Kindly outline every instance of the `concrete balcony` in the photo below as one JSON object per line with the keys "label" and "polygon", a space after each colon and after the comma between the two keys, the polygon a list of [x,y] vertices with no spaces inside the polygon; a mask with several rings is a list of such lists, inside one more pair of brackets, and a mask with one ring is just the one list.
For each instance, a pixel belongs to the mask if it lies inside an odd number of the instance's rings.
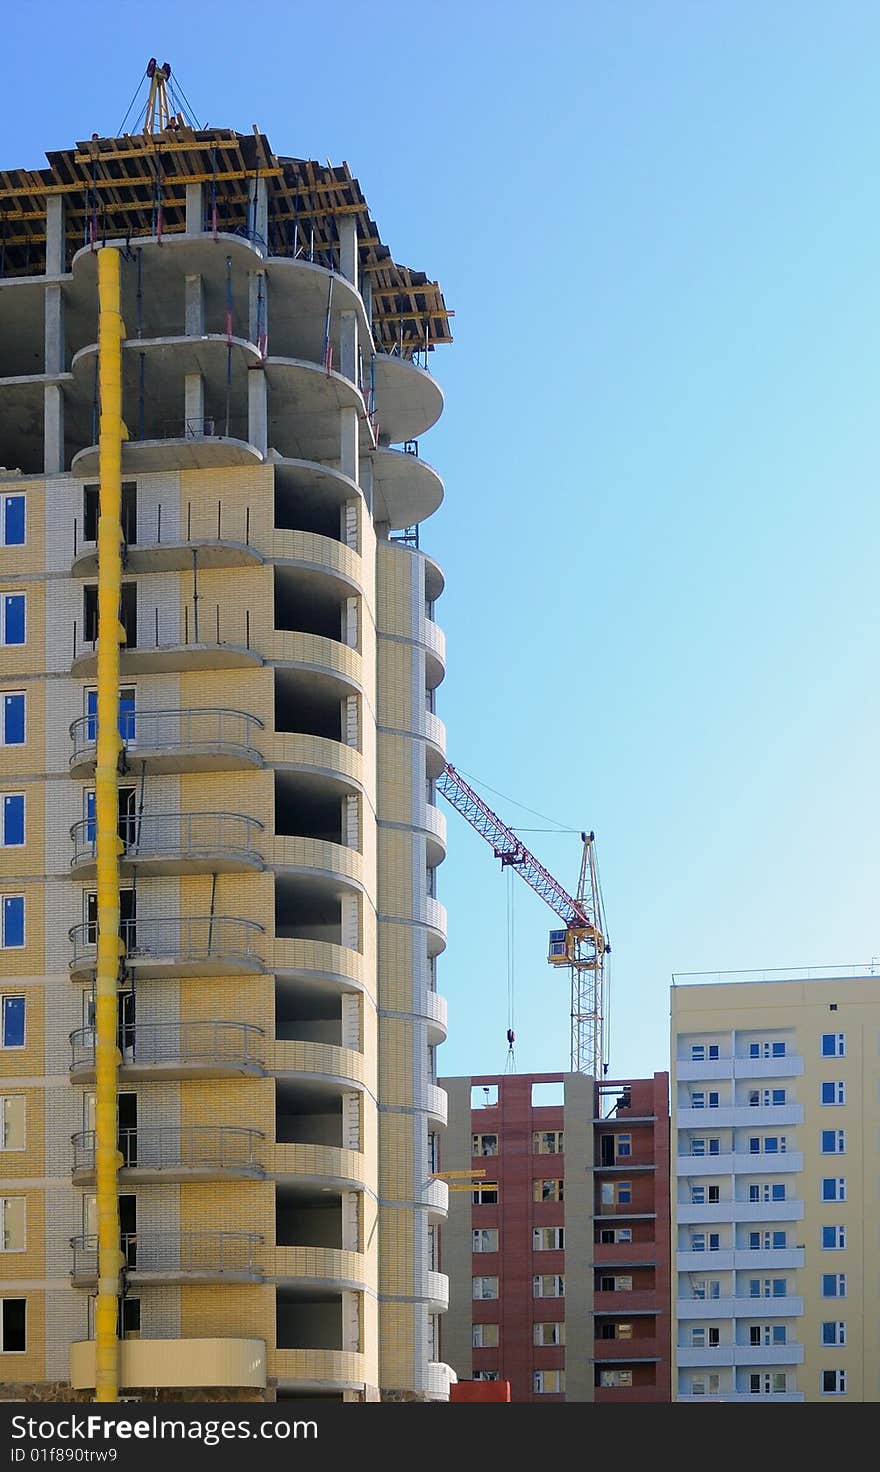
{"label": "concrete balcony", "polygon": [[734,1060],[734,1078],[739,1079],[759,1079],[794,1078],[802,1075],[804,1070],[803,1057],[792,1054],[780,1058],[754,1059],[737,1056]]}
{"label": "concrete balcony", "polygon": [[678,1154],[675,1158],[675,1168],[677,1176],[715,1176],[732,1174],[734,1167],[733,1153],[729,1151],[721,1154],[710,1155]]}
{"label": "concrete balcony", "polygon": [[271,744],[270,762],[275,768],[341,779],[362,790],[365,783],[364,759],[360,751],[353,747],[331,739],[300,733],[276,732],[266,745]]}
{"label": "concrete balcony", "polygon": [[676,1255],[676,1267],[679,1272],[704,1273],[708,1275],[717,1272],[733,1270],[734,1264],[734,1254],[732,1248],[708,1251],[679,1251]]}
{"label": "concrete balcony", "polygon": [[[132,1286],[155,1284],[190,1283],[257,1283],[263,1281],[264,1275],[258,1257],[263,1238],[257,1233],[217,1231],[122,1234],[120,1244],[128,1283]],[[98,1235],[86,1235],[72,1238],[73,1263],[71,1278],[74,1287],[84,1287],[96,1284],[98,1276]]]}
{"label": "concrete balcony", "polygon": [[342,990],[363,990],[367,980],[365,961],[361,953],[350,948],[327,942],[304,939],[288,939],[275,937],[273,951],[273,970],[280,979],[319,981],[331,984]]}
{"label": "concrete balcony", "polygon": [[305,632],[275,629],[273,635],[271,658],[275,664],[338,677],[355,686],[359,692],[363,689],[363,663],[361,655],[354,649],[336,640]]}
{"label": "concrete balcony", "polygon": [[[192,572],[194,565],[201,571],[223,568],[258,566],[264,561],[262,555],[253,545],[216,536],[189,540],[161,539],[161,524],[151,540],[148,531],[137,543],[127,543],[125,550],[125,569],[128,574],[158,573],[172,571]],[[97,543],[84,541],[74,552],[71,568],[72,578],[89,578],[97,576],[98,564]]]}
{"label": "concrete balcony", "polygon": [[447,1123],[448,1097],[445,1090],[435,1085],[429,1084],[424,1086],[418,1093],[415,1100],[416,1107],[425,1111],[430,1122],[439,1128],[445,1128]]}
{"label": "concrete balcony", "polygon": [[458,1377],[455,1371],[447,1363],[428,1361],[427,1374],[425,1385],[425,1391],[429,1398],[439,1400],[448,1400],[452,1383],[457,1383]]}
{"label": "concrete balcony", "polygon": [[275,834],[272,848],[271,867],[276,871],[313,877],[317,874],[348,891],[364,889],[364,856],[356,849],[332,842],[305,837]]}
{"label": "concrete balcony", "polygon": [[[140,1022],[122,1027],[118,1042],[121,1057],[120,1079],[124,1081],[259,1076],[263,1075],[264,1033],[260,1027],[236,1021],[207,1020],[163,1023]],[[93,1027],[83,1027],[70,1034],[72,1058],[70,1072],[72,1081],[90,1083],[95,1079],[95,1032]]]}
{"label": "concrete balcony", "polygon": [[423,1003],[418,1006],[417,1015],[424,1015],[428,1021],[428,1041],[431,1046],[441,1045],[447,1037],[447,1019],[448,1011],[446,998],[438,993],[429,990],[426,994]]}
{"label": "concrete balcony", "polygon": [[426,770],[428,778],[435,779],[443,772],[446,762],[446,726],[433,712],[425,710],[422,732],[426,740]]}
{"label": "concrete balcony", "polygon": [[407,359],[378,352],[374,359],[375,411],[383,443],[396,444],[417,439],[436,423],[442,413],[444,401],[442,391],[431,375]]}
{"label": "concrete balcony", "polygon": [[675,1117],[675,1126],[680,1129],[684,1128],[711,1131],[716,1129],[736,1127],[754,1128],[791,1126],[803,1123],[803,1105],[789,1102],[783,1105],[773,1106],[750,1106],[746,1103],[710,1108],[678,1108]]}
{"label": "concrete balcony", "polygon": [[723,1248],[711,1251],[679,1251],[676,1256],[676,1267],[679,1272],[700,1272],[708,1274],[736,1269],[770,1272],[803,1267],[805,1254],[801,1248],[789,1247],[776,1249]]}
{"label": "concrete balcony", "polygon": [[664,1305],[663,1295],[652,1289],[636,1289],[632,1290],[596,1291],[593,1297],[593,1315],[624,1315],[628,1313],[657,1313],[662,1312]]}
{"label": "concrete balcony", "polygon": [[428,1223],[435,1224],[445,1222],[448,1216],[449,1188],[447,1182],[440,1180],[430,1180],[424,1187],[422,1194],[422,1202],[428,1206]]}
{"label": "concrete balcony", "polygon": [[[264,1340],[237,1338],[196,1338],[150,1339],[125,1339],[119,1346],[119,1368],[120,1384],[123,1389],[185,1388],[220,1388],[225,1387],[264,1388],[266,1384],[266,1346]],[[96,1345],[94,1339],[71,1344],[70,1363],[71,1388],[77,1390],[95,1389],[96,1380]]]}
{"label": "concrete balcony", "polygon": [[330,462],[339,455],[339,433],[340,411],[352,410],[357,418],[360,451],[365,454],[374,449],[375,441],[372,424],[360,386],[332,367],[328,370],[321,362],[272,354],[262,362],[268,390],[268,429],[269,459],[276,454],[285,459],[301,457],[314,461]]}
{"label": "concrete balcony", "polygon": [[441,953],[446,947],[447,931],[447,912],[445,906],[431,896],[427,896],[425,902],[426,924],[428,928],[427,944],[429,956],[435,956]]}
{"label": "concrete balcony", "polygon": [[[732,1403],[747,1402],[778,1403],[795,1402],[799,1403],[805,1400],[804,1392],[791,1391],[760,1395],[736,1391],[725,1391],[710,1400]],[[695,1396],[683,1394],[678,1396],[677,1400],[683,1402],[705,1402],[711,1398],[704,1396]]]}
{"label": "concrete balcony", "polygon": [[334,1186],[342,1189],[375,1190],[375,1183],[365,1157],[361,1152],[337,1147],[304,1143],[275,1144],[273,1173],[276,1181],[301,1186]]}
{"label": "concrete balcony", "polygon": [[599,1338],[594,1339],[593,1356],[596,1363],[610,1363],[617,1364],[659,1359],[668,1355],[668,1348],[664,1346],[662,1356],[660,1341],[653,1337],[635,1337],[627,1340],[621,1339],[607,1340]]}
{"label": "concrete balcony", "polygon": [[303,1391],[346,1390],[362,1390],[367,1382],[372,1361],[365,1355],[351,1351],[316,1349],[286,1349],[278,1348],[270,1353],[269,1369],[281,1389]]}
{"label": "concrete balcony", "polygon": [[[444,484],[438,472],[417,454],[384,447],[372,451],[375,516],[377,520],[387,521],[392,531],[397,531],[417,524],[431,516],[443,502]],[[380,423],[379,427],[384,437],[384,426]]]}
{"label": "concrete balcony", "polygon": [[429,1313],[444,1313],[448,1310],[449,1302],[449,1279],[447,1275],[436,1271],[429,1270],[427,1274],[427,1289],[428,1309]]}
{"label": "concrete balcony", "polygon": [[[262,973],[266,968],[257,948],[262,943],[263,927],[256,922],[238,917],[216,916],[179,916],[121,921],[120,932],[127,972],[138,977],[214,975]],[[90,921],[71,928],[68,935],[74,950],[70,970],[73,981],[88,979],[96,970],[97,926]]]}
{"label": "concrete balcony", "polygon": [[426,854],[429,867],[437,867],[446,856],[447,848],[447,827],[446,816],[435,804],[427,803],[425,810]]}
{"label": "concrete balcony", "polygon": [[293,1079],[299,1076],[321,1080],[347,1090],[354,1088],[361,1089],[367,1085],[368,1063],[364,1054],[351,1049],[318,1042],[276,1040],[274,1047],[274,1072],[276,1077]]}
{"label": "concrete balcony", "polygon": [[324,1289],[366,1291],[376,1293],[376,1264],[361,1252],[310,1246],[277,1246],[274,1251],[275,1281],[281,1287],[314,1287]]}
{"label": "concrete balcony", "polygon": [[798,1296],[763,1297],[729,1296],[712,1299],[697,1299],[678,1297],[676,1304],[676,1316],[680,1322],[695,1319],[754,1318],[781,1318],[798,1317],[803,1314],[803,1298]]}
{"label": "concrete balcony", "polygon": [[730,1058],[719,1059],[699,1062],[688,1059],[677,1060],[675,1064],[675,1073],[677,1082],[682,1083],[696,1081],[722,1081],[732,1079],[734,1074],[734,1060]]}
{"label": "concrete balcony", "polygon": [[349,585],[353,593],[360,593],[363,589],[363,564],[361,556],[353,549],[336,539],[322,535],[298,530],[275,528],[272,534],[269,560],[280,566],[289,566],[311,572],[327,573]]}
{"label": "concrete balcony", "polygon": [[798,1365],[804,1363],[804,1346],[800,1343],[788,1343],[784,1345],[771,1345],[755,1346],[740,1344],[734,1346],[734,1364],[738,1366],[749,1366],[760,1367],[772,1365]]}
{"label": "concrete balcony", "polygon": [[[229,1125],[169,1126],[123,1129],[118,1132],[118,1147],[121,1157],[120,1180],[129,1183],[213,1181],[235,1178],[262,1179],[266,1175],[260,1157],[265,1136],[261,1130]],[[89,1184],[95,1177],[96,1134],[91,1130],[73,1134],[73,1184]]]}
{"label": "concrete balcony", "polygon": [[680,1203],[677,1208],[677,1221],[681,1225],[701,1223],[707,1224],[728,1222],[737,1223],[741,1222],[770,1223],[802,1220],[804,1213],[804,1203],[799,1200],[788,1200],[780,1202],[752,1202],[736,1200],[727,1200],[722,1202],[698,1205],[690,1203]]}
{"label": "concrete balcony", "polygon": [[[228,708],[196,709],[140,710],[120,713],[120,724],[126,767],[143,765],[149,774],[260,768],[264,763],[258,744],[264,723],[254,715]],[[74,749],[70,761],[71,776],[80,779],[93,775],[96,757],[97,716],[92,715],[79,718],[70,725],[70,734]]]}
{"label": "concrete balcony", "polygon": [[[259,820],[237,813],[219,812],[175,812],[126,816],[119,819],[117,828],[120,845],[119,865],[121,874],[166,875],[258,871],[264,867],[263,856],[258,846],[264,826]],[[75,850],[71,862],[71,873],[75,878],[92,877],[96,871],[97,825],[95,817],[76,822],[69,831]]]}
{"label": "concrete balcony", "polygon": [[716,1155],[699,1156],[688,1154],[680,1154],[675,1157],[677,1176],[695,1177],[729,1175],[733,1173],[763,1175],[798,1172],[803,1169],[803,1156],[801,1152],[791,1151],[780,1153],[750,1153],[743,1150]]}
{"label": "concrete balcony", "polygon": [[[122,477],[134,478],[150,473],[188,469],[219,469],[262,464],[264,457],[259,447],[242,438],[225,435],[219,420],[213,427],[205,420],[202,433],[183,420],[178,420],[176,428],[171,427],[161,437],[124,441],[122,447]],[[99,473],[99,445],[82,448],[71,460],[72,475],[86,478],[97,477]]]}
{"label": "concrete balcony", "polygon": [[445,634],[438,624],[431,619],[425,618],[420,621],[418,640],[426,649],[426,680],[428,688],[434,688],[443,680],[446,670],[446,643]]}

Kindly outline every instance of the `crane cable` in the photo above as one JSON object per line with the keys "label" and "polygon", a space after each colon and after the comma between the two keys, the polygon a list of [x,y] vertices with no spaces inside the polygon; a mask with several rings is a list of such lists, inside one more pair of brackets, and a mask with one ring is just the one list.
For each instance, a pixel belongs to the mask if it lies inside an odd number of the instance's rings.
{"label": "crane cable", "polygon": [[513,868],[508,866],[507,875],[508,879],[507,892],[507,982],[508,1028],[507,1034],[508,1050],[505,1066],[505,1072],[515,1072],[515,1056],[514,1052],[515,1034],[514,1030],[515,1012],[515,895],[513,884]]}

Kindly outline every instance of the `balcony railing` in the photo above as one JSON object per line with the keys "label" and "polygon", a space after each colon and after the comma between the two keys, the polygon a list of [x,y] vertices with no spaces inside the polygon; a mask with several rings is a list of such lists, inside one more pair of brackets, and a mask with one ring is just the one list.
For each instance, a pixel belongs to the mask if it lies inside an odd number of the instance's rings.
{"label": "balcony railing", "polygon": [[[217,916],[187,916],[124,920],[120,924],[120,933],[128,962],[159,960],[185,965],[223,963],[232,960],[261,967],[262,961],[256,950],[258,936],[264,933],[264,926],[241,917]],[[68,934],[73,947],[72,969],[80,969],[95,963],[97,944],[97,923],[89,921],[71,928]]]}
{"label": "balcony railing", "polygon": [[[122,1158],[122,1168],[141,1171],[202,1170],[259,1171],[261,1167],[256,1152],[264,1136],[262,1131],[239,1126],[219,1125],[215,1126],[170,1126],[125,1128],[118,1131],[118,1148]],[[96,1137],[94,1130],[79,1132],[73,1135],[74,1174],[93,1173],[95,1166]]]}
{"label": "balcony railing", "polygon": [[[254,845],[264,825],[261,821],[238,813],[205,811],[201,812],[174,812],[154,814],[127,814],[119,818],[117,829],[123,848],[120,858],[122,862],[174,857],[181,861],[197,861],[221,854],[225,863],[237,859],[249,867],[261,867],[263,858]],[[76,822],[69,831],[75,849],[70,866],[77,867],[94,863],[96,858],[97,823],[94,817]]]}
{"label": "balcony railing", "polygon": [[[258,1233],[227,1231],[203,1231],[175,1233],[123,1233],[119,1240],[126,1271],[172,1277],[181,1274],[203,1277],[259,1278],[263,1273],[257,1259],[257,1250],[264,1238]],[[93,1234],[71,1238],[73,1262],[72,1275],[74,1280],[93,1280],[97,1278],[98,1260],[98,1237]]]}
{"label": "balcony railing", "polygon": [[[229,707],[195,709],[123,710],[120,715],[119,728],[127,753],[142,758],[158,752],[172,752],[183,756],[215,752],[259,762],[262,756],[255,746],[256,733],[264,728],[264,722],[255,716]],[[78,718],[69,727],[74,749],[70,765],[79,764],[93,756],[97,738],[97,716],[93,714]]]}
{"label": "balcony railing", "polygon": [[[166,1065],[259,1067],[262,1063],[263,1029],[255,1025],[234,1021],[207,1020],[187,1022],[153,1023],[141,1022],[121,1027],[117,1036],[123,1064]],[[93,1071],[95,1063],[95,1029],[83,1026],[70,1034],[72,1059],[71,1072]]]}

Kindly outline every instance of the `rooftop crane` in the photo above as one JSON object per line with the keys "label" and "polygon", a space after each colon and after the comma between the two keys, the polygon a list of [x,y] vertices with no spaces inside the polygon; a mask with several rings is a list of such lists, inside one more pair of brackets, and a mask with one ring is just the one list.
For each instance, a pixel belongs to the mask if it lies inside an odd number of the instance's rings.
{"label": "rooftop crane", "polygon": [[605,958],[609,953],[594,846],[595,833],[581,833],[583,847],[577,897],[572,897],[531,852],[512,829],[495,814],[449,762],[437,782],[437,789],[488,843],[503,867],[512,867],[565,923],[564,928],[550,931],[548,961],[553,966],[569,966],[571,983],[571,1071],[602,1078],[607,1068],[608,977]]}

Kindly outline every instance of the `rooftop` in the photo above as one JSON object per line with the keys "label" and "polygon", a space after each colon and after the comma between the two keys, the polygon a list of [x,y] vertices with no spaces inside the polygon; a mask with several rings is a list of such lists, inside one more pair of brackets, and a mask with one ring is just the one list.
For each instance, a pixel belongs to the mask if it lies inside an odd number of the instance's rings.
{"label": "rooftop", "polygon": [[798,968],[772,968],[751,970],[678,973],[672,973],[672,987],[686,985],[705,985],[766,982],[775,983],[790,981],[857,979],[880,975],[880,957],[866,963],[839,963]]}

